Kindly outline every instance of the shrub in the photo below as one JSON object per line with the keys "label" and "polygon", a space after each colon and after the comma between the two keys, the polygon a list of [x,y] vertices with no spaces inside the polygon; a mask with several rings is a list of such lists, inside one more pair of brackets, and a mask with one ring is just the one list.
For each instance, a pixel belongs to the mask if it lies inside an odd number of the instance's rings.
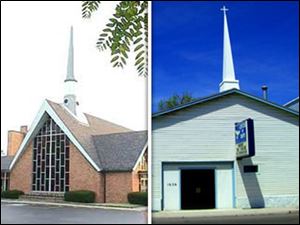
{"label": "shrub", "polygon": [[148,193],[146,192],[133,192],[128,194],[128,201],[130,204],[134,204],[146,206],[148,205]]}
{"label": "shrub", "polygon": [[23,193],[25,192],[23,192],[19,190],[12,190],[8,191],[5,191],[1,192],[1,198],[14,199],[19,199],[20,196],[25,194]]}
{"label": "shrub", "polygon": [[95,192],[84,190],[80,190],[78,191],[74,191],[66,192],[64,196],[64,200],[66,201],[73,202],[90,203],[94,203],[95,202],[95,198],[96,196]]}

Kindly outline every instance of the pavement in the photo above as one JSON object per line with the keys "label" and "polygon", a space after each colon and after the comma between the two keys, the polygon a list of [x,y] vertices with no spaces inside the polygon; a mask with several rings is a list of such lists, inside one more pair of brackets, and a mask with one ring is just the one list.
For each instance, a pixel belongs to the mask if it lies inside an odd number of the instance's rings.
{"label": "pavement", "polygon": [[61,206],[65,207],[82,208],[106,209],[114,210],[129,211],[135,211],[140,212],[147,211],[148,208],[143,206],[128,204],[114,204],[106,203],[108,204],[90,203],[84,203],[64,202],[50,202],[42,201],[22,200],[18,199],[18,200],[5,199],[1,199],[1,205],[2,203],[11,204],[26,204],[31,205],[52,206]]}
{"label": "pavement", "polygon": [[259,209],[220,209],[198,210],[190,210],[172,211],[168,211],[154,212],[151,217],[158,218],[170,218],[170,217],[174,218],[195,217],[217,217],[222,216],[220,217],[229,216],[241,216],[262,215],[287,214],[292,214],[299,213],[299,209],[295,208],[263,208]]}
{"label": "pavement", "polygon": [[173,211],[154,212],[152,215],[152,220],[154,224],[256,224],[254,223],[261,224],[299,224],[299,209],[295,208],[263,208],[261,209],[233,209],[223,210],[219,209],[207,210],[195,210]]}
{"label": "pavement", "polygon": [[118,210],[107,207],[106,209],[94,207],[95,208],[90,208],[79,206],[65,206],[61,204],[32,204],[21,203],[20,201],[7,203],[1,201],[1,224],[147,224],[147,212],[143,211],[137,211],[131,210],[131,211],[124,209],[123,210],[119,209]]}

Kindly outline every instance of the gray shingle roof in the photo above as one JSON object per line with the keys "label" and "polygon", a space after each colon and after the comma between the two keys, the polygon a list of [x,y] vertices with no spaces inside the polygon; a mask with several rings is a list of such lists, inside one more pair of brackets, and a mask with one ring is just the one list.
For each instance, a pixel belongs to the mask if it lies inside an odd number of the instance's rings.
{"label": "gray shingle roof", "polygon": [[129,132],[113,134],[92,136],[99,155],[100,154],[102,166],[103,166],[105,171],[131,171],[134,167],[145,146],[147,142],[147,131],[139,131],[135,132]]}
{"label": "gray shingle roof", "polygon": [[[137,154],[142,152],[144,146],[138,142],[142,141],[145,146],[144,140],[141,140],[140,135],[136,135],[140,132],[134,132],[129,129],[107,121],[93,116],[88,114],[85,114],[89,124],[88,126],[80,122],[76,119],[61,105],[48,100],[47,101],[49,104],[77,140],[100,169],[103,170],[108,167],[106,162],[111,162],[114,155],[118,156],[120,149],[116,146],[118,143],[126,146],[126,151],[128,155],[128,158],[126,158],[126,162],[127,166],[121,163],[119,164],[115,164],[111,167],[118,171],[122,171],[131,167],[135,162],[133,162],[134,157]],[[130,143],[132,143],[133,148],[130,151]],[[137,140],[133,139],[137,138]],[[125,143],[128,141],[129,143]],[[118,135],[111,135],[116,134]]]}
{"label": "gray shingle roof", "polygon": [[1,171],[9,171],[9,167],[13,159],[13,157],[11,156],[1,156]]}

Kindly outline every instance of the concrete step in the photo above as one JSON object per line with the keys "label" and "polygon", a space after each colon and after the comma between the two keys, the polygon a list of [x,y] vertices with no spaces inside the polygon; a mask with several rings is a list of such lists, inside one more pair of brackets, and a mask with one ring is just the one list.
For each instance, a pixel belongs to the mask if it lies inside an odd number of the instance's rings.
{"label": "concrete step", "polygon": [[22,200],[35,201],[39,201],[56,202],[64,202],[64,193],[57,193],[39,192],[33,192],[20,196],[21,201]]}

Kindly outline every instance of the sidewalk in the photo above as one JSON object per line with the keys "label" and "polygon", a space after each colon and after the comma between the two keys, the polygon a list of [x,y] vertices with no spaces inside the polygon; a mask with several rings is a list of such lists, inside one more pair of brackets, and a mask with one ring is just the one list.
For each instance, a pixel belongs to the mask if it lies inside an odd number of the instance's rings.
{"label": "sidewalk", "polygon": [[48,202],[42,201],[44,202],[39,201],[19,200],[1,199],[1,205],[2,203],[15,204],[23,204],[38,205],[53,206],[68,207],[83,208],[104,209],[110,210],[129,211],[136,211],[138,212],[147,211],[147,207],[142,206],[138,205],[124,204],[112,204],[108,203],[104,204],[98,203],[84,203],[64,202]]}
{"label": "sidewalk", "polygon": [[186,218],[215,217],[236,216],[244,216],[263,215],[294,214],[299,213],[299,209],[297,208],[263,208],[259,209],[222,209],[200,210],[193,210],[175,211],[171,211],[153,212],[151,216],[155,219],[166,218]]}

